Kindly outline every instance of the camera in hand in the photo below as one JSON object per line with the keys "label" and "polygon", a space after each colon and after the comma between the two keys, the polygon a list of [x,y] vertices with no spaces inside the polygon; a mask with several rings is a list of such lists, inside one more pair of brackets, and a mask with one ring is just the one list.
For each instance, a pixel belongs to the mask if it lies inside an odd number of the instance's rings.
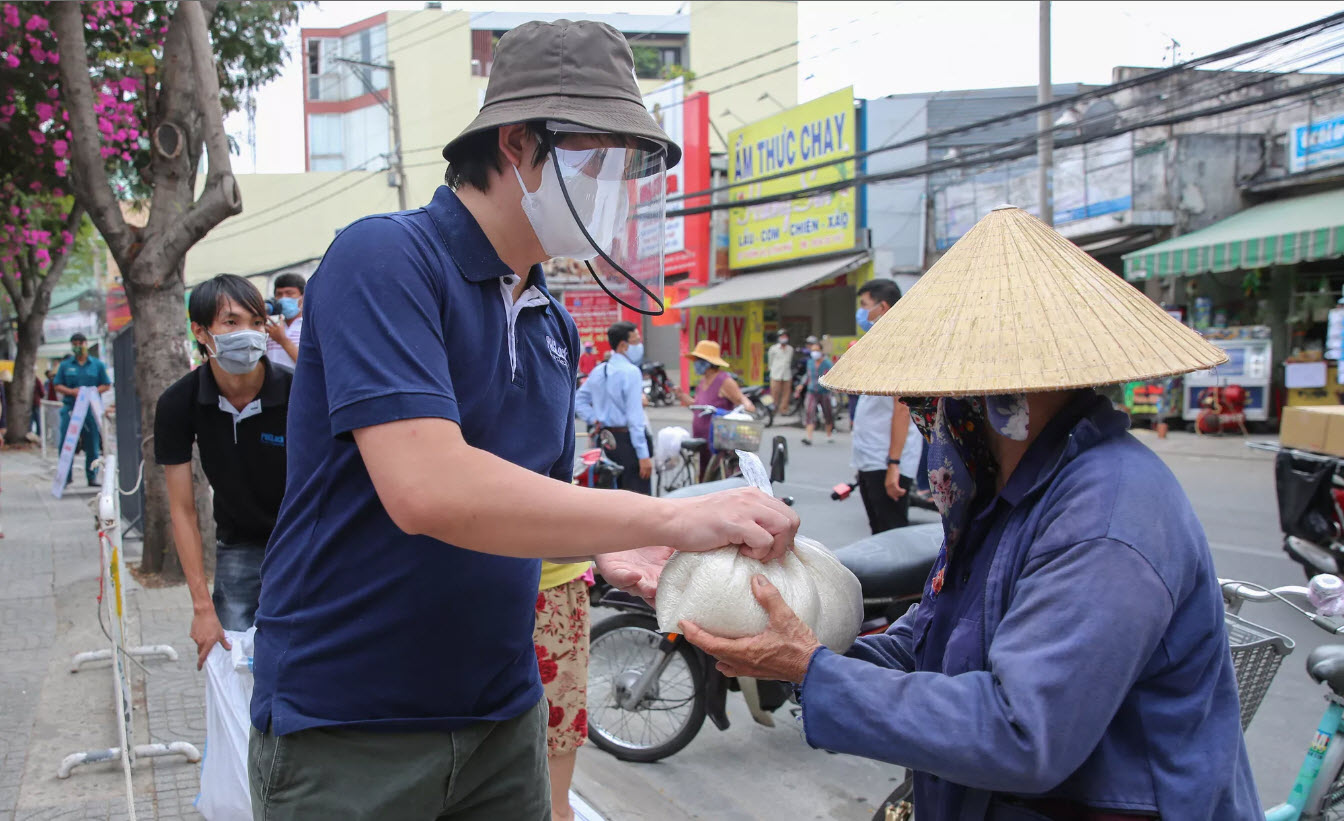
{"label": "camera in hand", "polygon": [[264,305],[267,316],[278,316],[282,315],[282,310],[277,299],[270,298],[264,299]]}

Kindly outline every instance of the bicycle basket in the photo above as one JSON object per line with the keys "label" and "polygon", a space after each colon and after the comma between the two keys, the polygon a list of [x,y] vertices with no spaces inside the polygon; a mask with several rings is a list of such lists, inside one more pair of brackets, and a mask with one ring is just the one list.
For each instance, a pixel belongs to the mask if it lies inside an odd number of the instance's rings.
{"label": "bicycle basket", "polygon": [[714,450],[729,452],[736,450],[753,452],[758,452],[764,429],[764,421],[744,418],[735,418],[729,415],[715,417],[712,421],[712,446]]}
{"label": "bicycle basket", "polygon": [[1294,643],[1291,638],[1245,620],[1228,612],[1225,616],[1227,630],[1236,676],[1239,696],[1242,728],[1246,729],[1259,707],[1285,656],[1293,650]]}

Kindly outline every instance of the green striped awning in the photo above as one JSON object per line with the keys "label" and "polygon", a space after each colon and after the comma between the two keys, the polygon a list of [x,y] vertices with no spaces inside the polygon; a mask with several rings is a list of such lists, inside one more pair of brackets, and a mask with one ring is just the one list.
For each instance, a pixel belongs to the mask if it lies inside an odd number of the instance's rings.
{"label": "green striped awning", "polygon": [[1203,229],[1124,255],[1124,275],[1130,281],[1175,275],[1192,275],[1210,272],[1216,273],[1344,256],[1344,189],[1274,201],[1254,206]]}

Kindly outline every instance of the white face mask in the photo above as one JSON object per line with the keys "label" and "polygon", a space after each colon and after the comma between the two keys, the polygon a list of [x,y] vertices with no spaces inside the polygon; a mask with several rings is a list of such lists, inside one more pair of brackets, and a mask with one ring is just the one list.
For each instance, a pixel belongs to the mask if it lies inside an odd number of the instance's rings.
{"label": "white face mask", "polygon": [[[576,208],[572,211],[555,168],[553,158],[548,155],[541,169],[542,180],[537,192],[528,192],[518,169],[513,167],[522,192],[521,205],[544,251],[551,256],[587,261],[598,257],[598,247],[610,247],[617,228],[625,225],[627,209],[620,180],[601,180],[579,174],[571,176],[568,182],[569,194]],[[575,218],[575,210],[593,239],[591,243]]]}

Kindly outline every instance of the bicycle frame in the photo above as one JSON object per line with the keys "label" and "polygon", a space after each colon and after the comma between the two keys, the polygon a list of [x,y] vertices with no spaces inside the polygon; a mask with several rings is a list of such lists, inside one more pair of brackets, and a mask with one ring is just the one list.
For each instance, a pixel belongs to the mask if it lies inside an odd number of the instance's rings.
{"label": "bicycle frame", "polygon": [[[1344,700],[1332,693],[1326,696],[1328,702],[1293,786],[1286,801],[1265,811],[1266,821],[1298,821],[1304,817],[1315,820],[1320,818],[1328,792],[1344,765],[1344,741],[1338,737],[1344,710]],[[1220,580],[1229,612],[1238,613],[1242,601],[1281,601],[1295,608],[1323,630],[1338,635],[1344,630],[1337,621],[1303,609],[1289,599],[1298,599],[1310,606],[1308,587],[1288,586],[1268,590],[1238,582]],[[1320,778],[1323,771],[1327,778]]]}

